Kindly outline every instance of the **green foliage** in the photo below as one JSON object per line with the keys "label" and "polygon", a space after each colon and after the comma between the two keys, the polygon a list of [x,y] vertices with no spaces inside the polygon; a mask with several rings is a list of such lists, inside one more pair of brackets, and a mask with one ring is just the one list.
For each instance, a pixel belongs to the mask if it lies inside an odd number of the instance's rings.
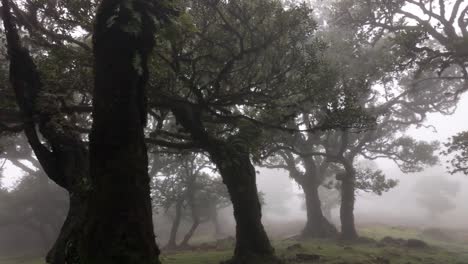
{"label": "green foliage", "polygon": [[450,163],[451,167],[449,167],[451,173],[453,174],[459,172],[463,172],[466,176],[468,173],[468,132],[461,132],[454,136],[448,142],[444,144],[445,150],[441,153],[447,156],[451,157]]}
{"label": "green foliage", "polygon": [[230,202],[226,188],[217,175],[210,175],[208,172],[213,170],[210,163],[204,155],[187,153],[170,157],[164,162],[166,163],[156,174],[152,175],[152,191],[153,205],[156,210],[162,209],[166,212],[173,208],[178,201],[183,201],[184,213],[187,214],[194,208],[190,208],[189,204],[195,205],[197,210],[203,214],[201,217],[205,218],[209,217],[210,209],[214,208],[215,211],[228,206]]}
{"label": "green foliage", "polygon": [[419,141],[413,138],[405,136],[394,138],[383,138],[373,142],[370,142],[365,157],[373,159],[380,158],[388,158],[393,160],[404,173],[422,171],[427,166],[431,166],[436,165],[439,161],[436,151],[439,149],[439,142],[435,141],[431,142]]}
{"label": "green foliage", "polygon": [[380,170],[374,170],[370,168],[358,168],[356,174],[356,188],[362,191],[367,192],[372,192],[378,195],[382,195],[383,192],[386,192],[393,188],[397,186],[398,180],[391,179],[387,179],[383,172]]}
{"label": "green foliage", "polygon": [[179,10],[186,10],[169,27],[163,30],[162,37],[158,37],[158,47],[155,55],[160,59],[154,61],[155,74],[152,78],[152,88],[149,92],[157,98],[156,88],[167,97],[175,99],[186,98],[187,101],[203,106],[204,125],[215,133],[229,129],[234,132],[240,132],[240,126],[246,126],[244,120],[261,127],[279,127],[287,120],[295,116],[302,102],[310,101],[313,107],[324,98],[328,88],[333,81],[333,74],[318,54],[325,47],[312,39],[316,25],[311,18],[311,10],[303,5],[289,5],[276,1],[263,0],[247,1],[202,1],[186,2]]}

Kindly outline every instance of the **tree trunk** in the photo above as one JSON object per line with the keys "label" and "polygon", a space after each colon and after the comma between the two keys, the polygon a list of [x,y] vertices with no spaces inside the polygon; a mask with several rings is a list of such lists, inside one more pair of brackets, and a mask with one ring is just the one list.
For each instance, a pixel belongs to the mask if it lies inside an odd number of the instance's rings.
{"label": "tree trunk", "polygon": [[233,258],[228,263],[242,264],[255,263],[266,263],[273,264],[279,262],[274,255],[274,250],[264,229],[261,219],[261,208],[256,183],[256,174],[255,169],[250,160],[249,152],[235,142],[239,139],[242,143],[245,139],[234,137],[228,140],[220,140],[212,137],[206,130],[201,120],[201,109],[195,105],[188,103],[176,102],[171,102],[170,107],[177,120],[185,129],[191,133],[191,137],[199,144],[201,148],[208,152],[212,161],[216,164],[224,183],[227,187],[234,209],[234,217],[236,221],[236,244]]}
{"label": "tree trunk", "polygon": [[221,227],[219,223],[218,214],[216,206],[210,206],[209,211],[210,216],[209,217],[214,226],[215,232],[216,233],[214,235],[215,239],[219,239],[223,237],[223,233]]}
{"label": "tree trunk", "polygon": [[[46,109],[36,107],[38,96],[43,89],[38,70],[28,50],[23,47],[16,27],[13,21],[8,0],[2,0],[2,15],[6,35],[10,65],[10,81],[15,94],[17,103],[23,116],[25,134],[31,147],[41,166],[49,178],[57,184],[68,191],[70,199],[70,207],[66,221],[63,226],[57,240],[48,255],[47,262],[52,264],[81,263],[76,261],[70,262],[69,259],[76,259],[76,239],[74,230],[82,230],[81,222],[76,220],[83,218],[84,210],[78,209],[87,201],[83,198],[87,196],[89,159],[88,152],[85,145],[81,140],[79,135],[70,129],[66,124],[59,129],[54,128],[65,119],[62,112],[50,109],[61,109],[60,102],[52,100],[48,103],[53,104]],[[43,143],[37,132],[38,127],[43,137],[47,140],[47,144]]]}
{"label": "tree trunk", "polygon": [[343,174],[341,178],[341,206],[340,210],[341,230],[341,238],[344,240],[354,240],[358,238],[358,235],[355,227],[354,216],[355,190],[355,175],[354,170],[350,165],[346,165],[346,173]]}
{"label": "tree trunk", "polygon": [[177,247],[177,241],[176,243],[177,237],[177,233],[180,226],[182,216],[182,212],[183,200],[179,200],[176,204],[175,209],[175,214],[171,229],[169,240],[165,248],[168,249],[176,249]]}
{"label": "tree trunk", "polygon": [[307,220],[306,225],[301,234],[302,238],[326,238],[335,237],[338,233],[336,228],[324,217],[321,208],[321,202],[319,196],[318,189],[319,185],[312,183],[310,184],[304,184],[302,187],[304,191],[305,197],[307,216]]}
{"label": "tree trunk", "polygon": [[189,230],[184,237],[180,245],[180,248],[188,248],[189,246],[189,242],[190,240],[193,236],[196,230],[200,224],[200,223],[199,219],[195,219],[197,220],[194,220]]}
{"label": "tree trunk", "polygon": [[234,215],[236,222],[236,244],[233,258],[230,263],[276,263],[276,259],[274,256],[274,250],[264,229],[261,219],[262,215],[261,211],[261,207],[256,184],[256,172],[250,160],[249,154],[235,149],[231,146],[226,144],[219,149],[222,152],[212,153],[211,157],[216,164],[219,170],[224,183],[226,184],[234,209]]}
{"label": "tree trunk", "polygon": [[147,115],[145,89],[148,76],[147,61],[154,44],[155,32],[153,18],[148,12],[150,0],[103,0],[97,13],[97,19],[94,36],[95,82],[93,98],[93,124],[90,136],[90,172],[92,184],[83,233],[80,243],[80,262],[87,264],[151,264],[160,263],[158,257],[160,253],[155,241],[149,183],[147,150],[144,139],[144,130]]}
{"label": "tree trunk", "polygon": [[191,238],[200,224],[200,218],[198,210],[198,205],[196,199],[195,190],[196,192],[196,182],[198,174],[197,173],[192,171],[189,180],[188,178],[187,189],[187,202],[190,208],[191,212],[192,224],[189,230],[184,237],[180,245],[181,248],[187,248],[189,247],[188,243]]}
{"label": "tree trunk", "polygon": [[81,232],[87,205],[87,199],[84,197],[85,193],[70,195],[69,210],[64,223],[56,240],[52,248],[48,253],[46,257],[46,262],[52,264],[80,263],[78,255],[78,239]]}

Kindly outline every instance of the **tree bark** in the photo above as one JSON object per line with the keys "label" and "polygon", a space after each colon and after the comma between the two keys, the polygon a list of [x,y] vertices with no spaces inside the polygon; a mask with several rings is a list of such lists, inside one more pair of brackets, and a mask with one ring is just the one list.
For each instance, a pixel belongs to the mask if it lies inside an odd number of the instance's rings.
{"label": "tree bark", "polygon": [[199,106],[190,103],[186,103],[179,101],[175,101],[170,104],[171,109],[177,120],[186,130],[190,132],[193,139],[201,148],[208,152],[212,161],[216,164],[224,183],[227,187],[234,209],[234,217],[236,221],[236,244],[233,258],[228,263],[242,264],[265,263],[273,264],[279,262],[274,254],[274,250],[264,229],[261,219],[261,208],[256,183],[256,173],[249,156],[249,152],[234,142],[246,140],[234,136],[226,140],[220,140],[211,136],[206,130],[201,120],[201,110]]}
{"label": "tree bark", "polygon": [[223,237],[223,235],[220,223],[219,222],[218,215],[218,211],[216,207],[216,205],[210,205],[208,211],[209,209],[209,218],[213,224],[215,233],[214,234],[215,239],[219,239]]}
{"label": "tree bark", "polygon": [[251,161],[248,153],[239,151],[228,144],[221,145],[217,152],[211,153],[212,158],[219,170],[224,183],[226,184],[234,209],[234,217],[236,221],[236,244],[232,263],[261,263],[266,260],[269,263],[275,263],[274,250],[264,229],[261,219],[262,215],[261,211],[261,207],[256,184],[256,173]]}
{"label": "tree bark", "polygon": [[181,243],[180,244],[180,248],[188,248],[189,246],[189,242],[190,240],[193,236],[196,230],[200,224],[200,223],[199,219],[195,219],[192,224],[189,230],[184,237]]}
{"label": "tree bark", "polygon": [[341,238],[344,240],[354,240],[358,238],[358,235],[355,226],[354,215],[355,193],[355,172],[351,162],[345,162],[344,164],[346,172],[342,174],[340,178],[341,182],[341,205],[340,209],[341,231]]}
{"label": "tree bark", "polygon": [[64,223],[56,240],[52,249],[48,253],[46,257],[47,263],[54,264],[79,263],[78,250],[77,246],[80,233],[82,229],[85,214],[87,206],[87,198],[82,196],[88,194],[81,192],[70,196],[69,210]]}
{"label": "tree bark", "polygon": [[182,216],[182,212],[183,200],[181,199],[177,201],[175,208],[175,214],[170,233],[170,236],[167,244],[165,248],[168,249],[176,249],[177,247],[177,233],[180,226]]}
{"label": "tree bark", "polygon": [[[66,222],[63,226],[56,242],[47,256],[47,262],[54,264],[65,264],[67,260],[76,259],[76,232],[72,231],[81,229],[81,222],[84,212],[80,205],[86,204],[88,175],[88,151],[78,135],[67,126],[60,111],[49,109],[60,109],[60,104],[53,100],[48,104],[55,104],[45,109],[37,107],[38,97],[43,88],[37,68],[28,50],[23,47],[15,24],[11,15],[9,0],[2,0],[2,17],[6,35],[10,65],[10,81],[15,94],[17,103],[21,112],[24,125],[24,133],[41,166],[49,178],[57,184],[68,191],[70,199],[70,204]],[[38,127],[41,134],[47,141],[47,145],[42,142],[37,131]],[[57,125],[61,125],[60,129],[55,129]]]}
{"label": "tree bark", "polygon": [[[198,206],[196,201],[194,200],[196,199],[194,191],[195,184],[194,180],[189,187],[188,199],[188,203],[190,207],[192,215],[191,217],[192,219],[192,224],[189,230],[185,235],[180,245],[180,248],[188,248],[190,239],[192,238],[197,228],[199,227],[200,223],[200,217],[198,211]],[[192,176],[195,180],[196,178],[196,173]]]}
{"label": "tree bark", "polygon": [[312,183],[301,185],[304,191],[307,215],[307,221],[305,226],[301,234],[302,238],[326,238],[335,237],[338,233],[336,228],[325,218],[322,212],[321,206],[321,202],[319,196],[318,189],[319,185]]}
{"label": "tree bark", "polygon": [[153,227],[149,182],[147,150],[144,139],[144,130],[147,115],[145,89],[148,76],[147,60],[154,45],[155,28],[152,15],[148,13],[152,1],[140,0],[103,0],[98,10],[94,36],[95,82],[93,98],[93,124],[90,136],[90,172],[92,183],[83,233],[80,243],[80,262],[88,264],[152,264],[159,263],[159,250],[155,242]]}
{"label": "tree bark", "polygon": [[[334,226],[323,216],[322,207],[319,195],[318,189],[323,181],[321,177],[326,170],[328,166],[326,161],[322,161],[320,165],[314,157],[302,157],[305,169],[305,173],[302,177],[296,176],[296,181],[302,186],[305,196],[307,219],[306,225],[301,234],[302,238],[328,238],[336,236],[338,232]],[[293,166],[295,171],[295,164],[294,160],[290,160],[290,166]]]}
{"label": "tree bark", "polygon": [[187,202],[190,208],[191,212],[192,224],[189,230],[184,237],[180,245],[181,248],[188,248],[189,246],[189,242],[196,230],[200,224],[200,218],[198,210],[198,203],[196,200],[196,194],[195,196],[196,188],[196,181],[198,176],[198,172],[191,171],[189,179],[187,181]]}

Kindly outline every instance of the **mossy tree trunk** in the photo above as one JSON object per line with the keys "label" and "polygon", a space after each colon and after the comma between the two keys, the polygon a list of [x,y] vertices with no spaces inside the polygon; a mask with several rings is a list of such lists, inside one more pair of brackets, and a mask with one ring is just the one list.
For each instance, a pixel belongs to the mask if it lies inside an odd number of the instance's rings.
{"label": "mossy tree trunk", "polygon": [[275,263],[274,250],[265,231],[261,220],[262,216],[261,209],[261,205],[256,184],[256,173],[248,153],[237,148],[229,144],[217,144],[218,148],[210,153],[212,159],[219,169],[222,178],[228,190],[233,206],[236,223],[236,244],[233,258],[230,263],[260,263],[265,260],[269,263]]}
{"label": "mossy tree trunk", "polygon": [[335,237],[338,233],[335,227],[324,217],[318,189],[322,182],[323,182],[322,175],[326,170],[328,166],[327,161],[323,160],[321,164],[317,164],[318,162],[312,157],[302,157],[305,167],[305,173],[298,182],[303,189],[305,196],[305,200],[307,216],[307,220],[306,225],[302,232],[301,236],[304,238],[326,238]]}
{"label": "mossy tree trunk", "polygon": [[[9,0],[2,0],[2,15],[7,43],[10,62],[10,79],[23,120],[23,131],[40,165],[49,178],[57,184],[68,191],[69,197],[69,210],[65,222],[53,247],[47,255],[46,262],[53,264],[61,264],[70,263],[77,258],[76,251],[79,233],[82,229],[82,223],[86,209],[89,178],[89,154],[85,144],[81,140],[80,135],[74,132],[68,124],[61,110],[60,101],[43,95],[43,87],[38,70],[28,50],[22,46],[18,31],[11,14]],[[38,128],[42,136],[47,141],[45,145],[37,132]],[[38,107],[44,104],[48,107]]]}
{"label": "mossy tree trunk", "polygon": [[[322,238],[335,237],[338,233],[335,227],[323,216],[321,203],[318,190],[323,181],[322,176],[326,171],[328,167],[327,161],[323,158],[306,155],[300,157],[304,166],[305,172],[299,170],[296,165],[296,159],[292,152],[282,152],[280,153],[285,163],[279,167],[288,170],[290,177],[296,181],[300,185],[304,192],[307,218],[306,224],[301,234],[302,239],[315,238]],[[303,140],[302,146],[312,145],[311,144]]]}
{"label": "mossy tree trunk", "polygon": [[93,99],[93,123],[90,139],[90,171],[92,186],[82,239],[80,245],[80,262],[88,264],[152,264],[158,263],[159,250],[156,244],[153,228],[148,169],[147,151],[144,139],[144,130],[147,115],[145,89],[148,76],[147,61],[154,44],[155,30],[153,17],[148,13],[153,1],[145,0],[103,0],[98,10],[94,34],[95,84]]}
{"label": "mossy tree trunk", "polygon": [[319,185],[313,183],[301,185],[303,189],[305,196],[305,200],[307,216],[307,221],[301,235],[302,238],[326,238],[335,237],[338,233],[336,228],[325,218],[322,212],[320,199],[318,189]]}
{"label": "mossy tree trunk", "polygon": [[358,238],[358,235],[355,226],[354,214],[355,194],[355,171],[352,162],[344,161],[343,164],[345,168],[345,172],[341,174],[340,181],[341,179],[341,205],[340,209],[341,231],[341,238],[344,240],[354,240]]}
{"label": "mossy tree trunk", "polygon": [[233,258],[228,263],[240,264],[275,263],[279,262],[274,253],[274,249],[271,244],[261,221],[262,214],[261,207],[256,184],[256,174],[255,169],[250,159],[249,152],[236,144],[237,138],[234,136],[226,140],[220,140],[213,137],[206,131],[201,120],[201,113],[199,108],[195,105],[179,102],[175,102],[170,106],[178,121],[186,130],[190,132],[193,139],[202,148],[209,153],[211,160],[215,163],[228,190],[234,209],[234,217],[236,221],[236,244]]}

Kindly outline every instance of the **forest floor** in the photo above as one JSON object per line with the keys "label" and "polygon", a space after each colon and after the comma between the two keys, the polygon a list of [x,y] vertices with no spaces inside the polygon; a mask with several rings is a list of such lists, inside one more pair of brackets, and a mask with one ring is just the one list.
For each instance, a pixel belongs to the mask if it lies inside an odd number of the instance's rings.
{"label": "forest floor", "polygon": [[[321,263],[328,264],[430,264],[468,264],[468,231],[450,231],[435,229],[420,230],[401,227],[375,226],[370,226],[359,229],[360,234],[366,238],[357,243],[350,244],[329,240],[296,241],[291,239],[274,241],[274,243],[278,256],[284,259],[286,263],[295,264]],[[188,250],[164,253],[161,257],[163,264],[216,264],[232,255],[233,239],[226,239],[215,242],[204,242]],[[21,257],[23,258],[0,258],[0,264],[40,264],[44,263],[36,258]],[[427,245],[419,242],[424,241]]]}

